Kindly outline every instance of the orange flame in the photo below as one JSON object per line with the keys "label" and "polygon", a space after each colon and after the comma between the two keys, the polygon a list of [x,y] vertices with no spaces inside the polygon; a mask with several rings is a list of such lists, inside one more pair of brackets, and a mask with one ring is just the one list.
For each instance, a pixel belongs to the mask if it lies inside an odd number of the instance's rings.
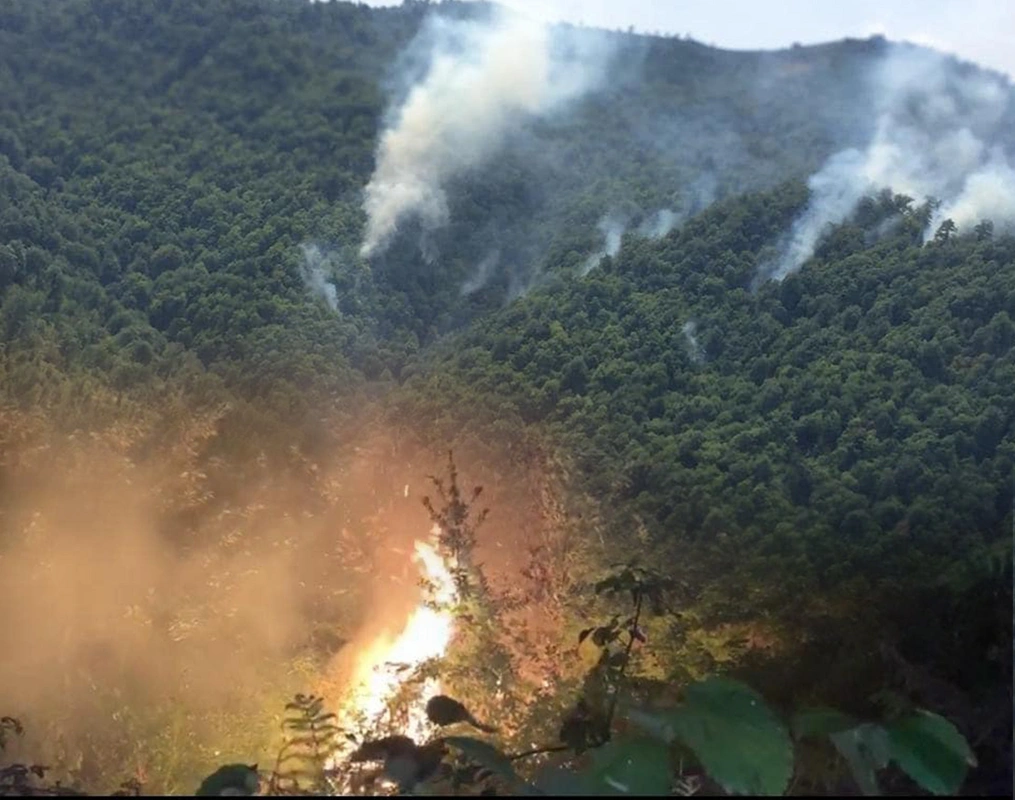
{"label": "orange flame", "polygon": [[[454,632],[454,619],[450,607],[456,599],[456,588],[451,569],[438,550],[439,527],[435,525],[431,532],[430,541],[415,541],[413,557],[427,586],[422,599],[409,615],[398,636],[382,635],[361,654],[347,698],[339,715],[339,727],[353,720],[363,720],[370,729],[382,720],[390,702],[398,692],[404,679],[417,667],[426,661],[446,654]],[[429,725],[421,700],[408,709],[408,727],[400,732],[418,741],[425,738]],[[435,679],[427,679],[422,688],[422,697],[426,698],[440,692],[440,683]],[[336,755],[337,760],[348,753]]]}

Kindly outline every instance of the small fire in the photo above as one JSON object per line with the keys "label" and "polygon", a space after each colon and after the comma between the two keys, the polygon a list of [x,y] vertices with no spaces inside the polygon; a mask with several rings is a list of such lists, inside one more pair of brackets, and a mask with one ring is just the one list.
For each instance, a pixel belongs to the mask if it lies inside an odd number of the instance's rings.
{"label": "small fire", "polygon": [[[391,700],[396,696],[404,680],[417,667],[426,661],[446,654],[454,632],[454,619],[450,607],[456,599],[456,588],[451,569],[438,551],[439,527],[435,525],[429,541],[419,540],[415,542],[413,556],[426,586],[420,603],[414,608],[398,636],[382,635],[362,653],[350,689],[339,715],[338,727],[354,728],[356,722],[365,722],[369,730],[382,721]],[[439,681],[431,678],[425,681],[420,700],[408,709],[408,725],[397,731],[418,741],[425,737],[429,725],[423,705],[428,697],[440,693]],[[335,763],[347,756],[346,752],[336,754]]]}

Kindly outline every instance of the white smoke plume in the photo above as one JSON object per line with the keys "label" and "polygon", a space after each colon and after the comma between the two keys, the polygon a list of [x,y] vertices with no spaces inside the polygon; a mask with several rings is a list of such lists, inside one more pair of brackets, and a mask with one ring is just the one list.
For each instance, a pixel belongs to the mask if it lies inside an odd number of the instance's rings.
{"label": "white smoke plume", "polygon": [[445,225],[449,215],[446,188],[449,181],[482,165],[495,154],[508,135],[528,120],[549,113],[588,92],[602,81],[611,50],[607,36],[540,23],[496,7],[488,20],[452,20],[432,16],[419,36],[430,45],[429,67],[391,116],[392,123],[380,136],[376,168],[365,190],[366,231],[360,254],[369,257],[385,250],[403,220],[417,217],[425,231]]}
{"label": "white smoke plume", "polygon": [[985,219],[993,220],[999,226],[1010,225],[1015,218],[1015,170],[999,152],[985,167],[974,172],[968,176],[958,197],[942,205],[937,211],[927,231],[934,231],[946,219],[951,219],[961,232]]}
{"label": "white smoke plume", "polygon": [[489,281],[500,259],[500,252],[495,250],[486,255],[479,263],[474,272],[462,285],[460,292],[461,296],[467,296],[472,294],[484,287]]}
{"label": "white smoke plume", "polygon": [[777,262],[763,266],[761,275],[779,280],[802,267],[829,226],[845,221],[862,197],[885,187],[921,202],[930,196],[942,202],[924,235],[928,237],[945,218],[951,218],[961,230],[986,218],[1001,226],[1015,222],[1015,181],[1008,154],[993,142],[1003,133],[1003,120],[1013,92],[1001,76],[974,72],[933,51],[897,45],[872,74],[872,110],[877,120],[873,134],[865,149],[848,149],[833,155],[809,181],[811,200],[791,229],[788,243]]}
{"label": "white smoke plume", "polygon": [[638,230],[639,233],[651,239],[657,239],[661,238],[671,231],[683,218],[679,213],[669,209],[662,209],[644,221]]}
{"label": "white smoke plume", "polygon": [[688,349],[688,355],[694,363],[703,363],[705,359],[705,352],[697,337],[697,324],[694,320],[689,320],[682,326],[681,331],[686,340]]}
{"label": "white smoke plume", "polygon": [[303,244],[301,248],[303,259],[301,266],[301,275],[306,285],[311,292],[323,298],[330,308],[334,311],[338,311],[337,292],[336,287],[328,279],[327,270],[330,260],[317,245],[309,245]]}
{"label": "white smoke plume", "polygon": [[708,207],[715,199],[717,188],[717,180],[712,173],[704,173],[692,182],[686,189],[677,209],[661,209],[646,219],[638,228],[639,234],[653,240],[662,238],[688,218]]}
{"label": "white smoke plume", "polygon": [[584,263],[579,274],[584,276],[597,266],[604,256],[615,257],[620,249],[623,235],[626,229],[626,221],[613,214],[605,214],[596,225],[604,237],[604,243],[602,249],[591,255]]}

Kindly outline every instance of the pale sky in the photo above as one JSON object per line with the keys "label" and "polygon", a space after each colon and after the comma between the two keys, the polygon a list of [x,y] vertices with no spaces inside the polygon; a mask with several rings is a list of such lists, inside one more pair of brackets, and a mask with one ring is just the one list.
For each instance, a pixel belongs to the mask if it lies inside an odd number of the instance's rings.
{"label": "pale sky", "polygon": [[[688,34],[697,41],[729,49],[780,49],[796,43],[813,44],[849,37],[863,38],[879,32],[891,40],[917,42],[1002,72],[1015,80],[1015,0],[570,0],[568,0],[499,0],[501,4],[546,21],[562,21],[624,31],[630,26],[642,33]],[[366,0],[369,5],[399,5],[391,0]]]}

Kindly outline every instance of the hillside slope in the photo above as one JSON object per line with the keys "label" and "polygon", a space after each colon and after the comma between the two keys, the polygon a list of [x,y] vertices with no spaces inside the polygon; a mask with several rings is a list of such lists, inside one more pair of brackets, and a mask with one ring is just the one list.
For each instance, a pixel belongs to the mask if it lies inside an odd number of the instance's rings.
{"label": "hillside slope", "polygon": [[[924,687],[939,702],[947,702],[967,735],[980,742],[985,781],[1010,773],[1010,729],[989,710],[1010,703],[1011,542],[1015,443],[1015,237],[993,237],[988,229],[922,246],[921,232],[928,210],[885,192],[825,239],[810,266],[781,282],[747,290],[770,240],[805,200],[800,186],[791,184],[775,192],[723,201],[659,242],[633,239],[586,278],[563,280],[527,296],[448,343],[400,392],[392,419],[432,419],[434,442],[475,438],[511,450],[530,432],[557,444],[568,456],[572,487],[599,500],[616,559],[633,552],[680,577],[687,593],[682,625],[672,632],[676,674],[733,662],[762,663],[776,652],[780,672],[772,691],[789,703],[829,695],[862,711],[887,678],[882,648],[893,648],[956,690],[950,700]],[[781,630],[782,644],[766,643],[756,627]],[[700,630],[710,630],[723,644],[701,648]],[[893,234],[873,237],[888,218],[896,220]]]}
{"label": "hillside slope", "polygon": [[[195,724],[192,708],[216,712],[252,685],[289,685],[311,638],[338,639],[370,602],[356,576],[386,574],[366,557],[388,549],[379,518],[393,530],[422,515],[388,511],[426,472],[424,452],[458,446],[497,479],[486,495],[504,503],[498,537],[546,515],[622,560],[637,552],[684,583],[682,615],[660,634],[656,676],[671,680],[740,668],[786,708],[805,702],[838,704],[865,715],[886,690],[946,712],[976,745],[984,782],[1011,775],[1011,726],[989,711],[1010,704],[1011,537],[1015,456],[1015,281],[1014,198],[1015,98],[1010,82],[965,63],[877,38],[765,53],[728,53],[693,41],[561,28],[561,41],[579,53],[594,52],[604,76],[548,110],[514,117],[488,102],[498,145],[437,183],[447,216],[431,226],[421,213],[400,219],[386,250],[361,252],[370,217],[363,204],[404,106],[454,33],[497,17],[488,4],[411,2],[389,9],[301,0],[0,0],[0,550],[28,544],[34,570],[62,545],[69,576],[113,529],[120,555],[97,566],[96,629],[74,624],[77,603],[61,605],[84,647],[33,689],[63,686],[44,702],[47,713],[85,708],[68,735],[102,777],[148,729]],[[257,662],[233,683],[222,675],[178,718],[173,677],[201,663],[211,640]],[[212,622],[164,664],[118,638],[122,589],[152,653],[199,617]],[[52,573],[6,567],[11,636],[40,631],[21,597]],[[113,665],[138,677],[127,695],[94,700],[86,687]],[[169,787],[213,749],[182,759],[137,755]],[[255,564],[274,564],[279,616],[258,614]],[[142,708],[154,686],[165,704],[121,729],[110,714]],[[450,99],[452,133],[489,130]],[[590,580],[601,565],[565,563],[569,588]],[[146,585],[144,557],[172,556]],[[249,691],[242,719],[267,719]],[[229,616],[238,596],[254,621]],[[247,629],[263,630],[265,643],[244,643]],[[195,562],[221,570],[210,583]],[[589,516],[563,513],[570,498]]]}
{"label": "hillside slope", "polygon": [[[574,268],[601,246],[600,220],[609,212],[633,228],[665,210],[675,219],[727,194],[807,176],[843,146],[861,146],[876,121],[867,111],[870,73],[891,46],[880,40],[848,42],[771,54],[725,53],[690,41],[613,35],[615,79],[562,110],[514,131],[496,160],[449,186],[450,225],[431,236],[436,261],[422,257],[411,222],[388,254],[366,263],[356,256],[364,219],[360,204],[384,115],[420,45],[407,48],[430,11],[425,3],[378,11],[343,3],[249,0],[161,4],[54,0],[44,3],[8,2],[0,29],[0,155],[6,156],[0,225],[5,318],[19,316],[13,305],[32,309],[39,326],[73,324],[89,334],[54,334],[64,360],[47,354],[59,371],[87,366],[127,384],[176,343],[250,394],[289,384],[305,394],[313,383],[330,392],[352,380],[346,365],[370,379],[398,375],[420,346],[519,293],[550,268]],[[306,304],[304,245],[317,243],[326,256],[322,276],[335,286],[338,318]],[[483,5],[444,3],[442,16],[483,16]],[[498,265],[468,294],[462,288],[488,256]],[[12,319],[4,337],[15,351],[28,333]]]}

